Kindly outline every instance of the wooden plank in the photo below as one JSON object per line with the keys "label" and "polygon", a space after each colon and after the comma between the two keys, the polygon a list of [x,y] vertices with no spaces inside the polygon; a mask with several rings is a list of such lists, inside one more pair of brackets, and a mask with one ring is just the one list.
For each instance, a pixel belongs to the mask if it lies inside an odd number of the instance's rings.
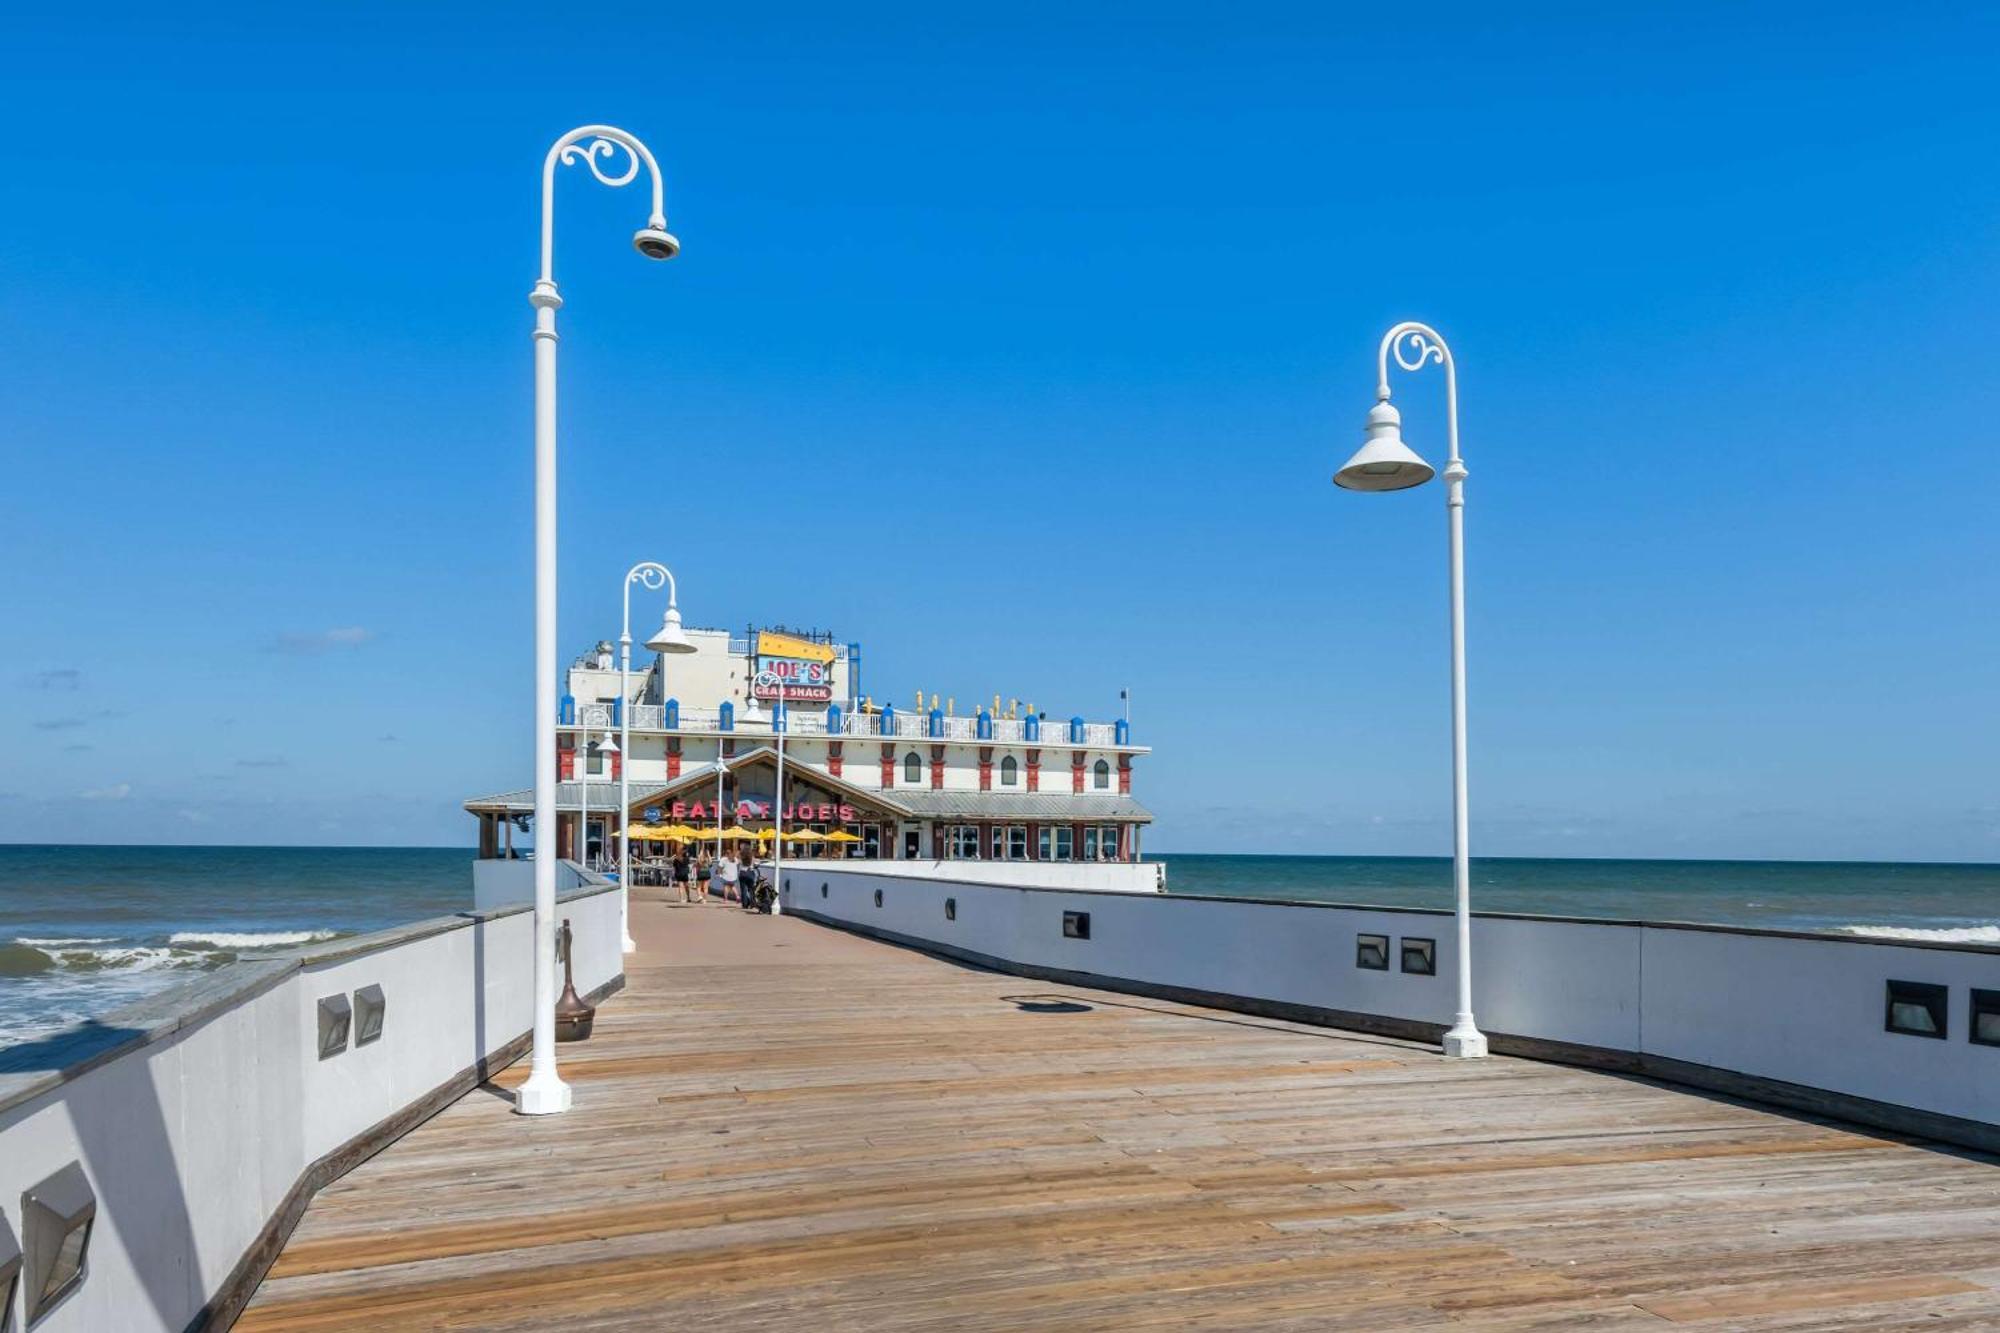
{"label": "wooden plank", "polygon": [[1148,1328],[1627,1330],[1703,1321],[1734,1329],[2000,1326],[1990,1238],[2000,1229],[2000,1166],[1632,1080],[1508,1058],[1451,1063],[1410,1042],[1047,984],[971,969],[798,921],[638,902],[632,921],[642,949],[590,1043],[561,1051],[577,1107],[545,1121],[512,1116],[505,1085],[477,1089],[317,1197],[237,1328],[277,1333],[354,1329],[647,1330],[665,1327],[970,1330]]}

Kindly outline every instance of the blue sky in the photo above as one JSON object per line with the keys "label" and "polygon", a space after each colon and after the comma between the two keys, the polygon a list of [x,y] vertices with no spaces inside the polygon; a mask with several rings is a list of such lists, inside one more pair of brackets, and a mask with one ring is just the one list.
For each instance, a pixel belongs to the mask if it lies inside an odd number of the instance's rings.
{"label": "blue sky", "polygon": [[[1358,441],[1380,331],[1402,317],[1437,324],[1459,354],[1467,461],[1475,854],[2000,859],[1995,531],[1988,488],[2000,405],[2000,105],[1990,77],[2000,18],[1991,7],[1672,7],[1017,6],[976,18],[923,8],[653,9],[603,19],[494,5],[42,10],[10,19],[5,113],[0,491],[0,840],[464,844],[463,797],[525,782],[531,749],[530,309],[541,154],[574,123],[619,123],[656,149],[683,257],[652,266],[628,248],[643,200],[570,172],[560,184],[557,269],[563,292],[563,652],[615,630],[620,573],[641,557],[673,565],[691,624],[817,623],[862,641],[880,694],[1020,695],[1053,712],[1109,716],[1131,685],[1155,849],[1439,853],[1449,848],[1443,492],[1339,493],[1327,479]],[[1397,383],[1411,442],[1441,454],[1442,385],[1434,373]]]}

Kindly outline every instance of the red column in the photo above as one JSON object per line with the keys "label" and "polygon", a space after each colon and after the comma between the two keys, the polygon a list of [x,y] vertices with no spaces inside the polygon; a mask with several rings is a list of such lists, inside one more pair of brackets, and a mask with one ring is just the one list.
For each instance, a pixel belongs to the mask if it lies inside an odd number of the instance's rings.
{"label": "red column", "polygon": [[1073,793],[1082,794],[1085,790],[1085,767],[1086,753],[1082,751],[1073,751],[1072,764],[1072,773]]}
{"label": "red column", "polygon": [[881,787],[886,790],[894,787],[895,745],[886,743],[881,746],[880,760],[881,764]]}
{"label": "red column", "polygon": [[1027,855],[1029,860],[1039,860],[1038,844],[1039,824],[1031,823],[1027,827]]}
{"label": "red column", "polygon": [[611,759],[609,777],[611,781],[617,781],[620,777],[624,756],[622,752],[612,754]]}
{"label": "red column", "polygon": [[667,777],[670,782],[679,777],[683,760],[681,738],[677,737],[670,737],[668,741],[667,756]]}
{"label": "red column", "polygon": [[993,747],[979,747],[979,790],[989,792],[992,788],[993,764]]}
{"label": "red column", "polygon": [[945,746],[934,744],[931,748],[931,790],[942,790],[944,786],[945,766]]}
{"label": "red column", "polygon": [[1027,749],[1026,754],[1026,790],[1031,793],[1039,791],[1040,749]]}
{"label": "red column", "polygon": [[830,741],[828,752],[828,765],[830,774],[837,778],[842,776],[844,762],[843,743],[839,741]]}
{"label": "red column", "polygon": [[561,781],[573,780],[575,776],[575,763],[576,755],[573,738],[558,737],[558,776]]}
{"label": "red column", "polygon": [[1118,763],[1118,772],[1119,790],[1121,795],[1129,795],[1131,791],[1132,774],[1131,765],[1131,755],[1120,755]]}

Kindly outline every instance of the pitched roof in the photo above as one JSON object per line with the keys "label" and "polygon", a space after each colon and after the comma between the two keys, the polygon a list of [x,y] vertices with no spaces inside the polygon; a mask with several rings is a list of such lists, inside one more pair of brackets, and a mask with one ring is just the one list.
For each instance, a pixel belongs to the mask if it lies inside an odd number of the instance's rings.
{"label": "pitched roof", "polygon": [[1105,820],[1150,822],[1151,813],[1129,796],[1107,793],[1021,793],[986,791],[897,790],[888,798],[912,815],[929,818],[956,817],[1016,822],[1039,821],[1059,822]]}

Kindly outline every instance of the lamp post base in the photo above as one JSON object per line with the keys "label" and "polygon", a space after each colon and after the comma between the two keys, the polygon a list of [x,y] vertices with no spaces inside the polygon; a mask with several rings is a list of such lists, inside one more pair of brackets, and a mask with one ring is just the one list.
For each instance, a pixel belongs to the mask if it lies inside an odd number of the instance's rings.
{"label": "lamp post base", "polygon": [[1442,1042],[1443,1055],[1452,1058],[1483,1058],[1489,1055],[1487,1038],[1474,1026],[1469,1018],[1457,1024],[1444,1035]]}
{"label": "lamp post base", "polygon": [[518,1089],[515,1104],[515,1113],[529,1116],[560,1114],[570,1109],[572,1102],[571,1088],[552,1072],[546,1079],[532,1077]]}

